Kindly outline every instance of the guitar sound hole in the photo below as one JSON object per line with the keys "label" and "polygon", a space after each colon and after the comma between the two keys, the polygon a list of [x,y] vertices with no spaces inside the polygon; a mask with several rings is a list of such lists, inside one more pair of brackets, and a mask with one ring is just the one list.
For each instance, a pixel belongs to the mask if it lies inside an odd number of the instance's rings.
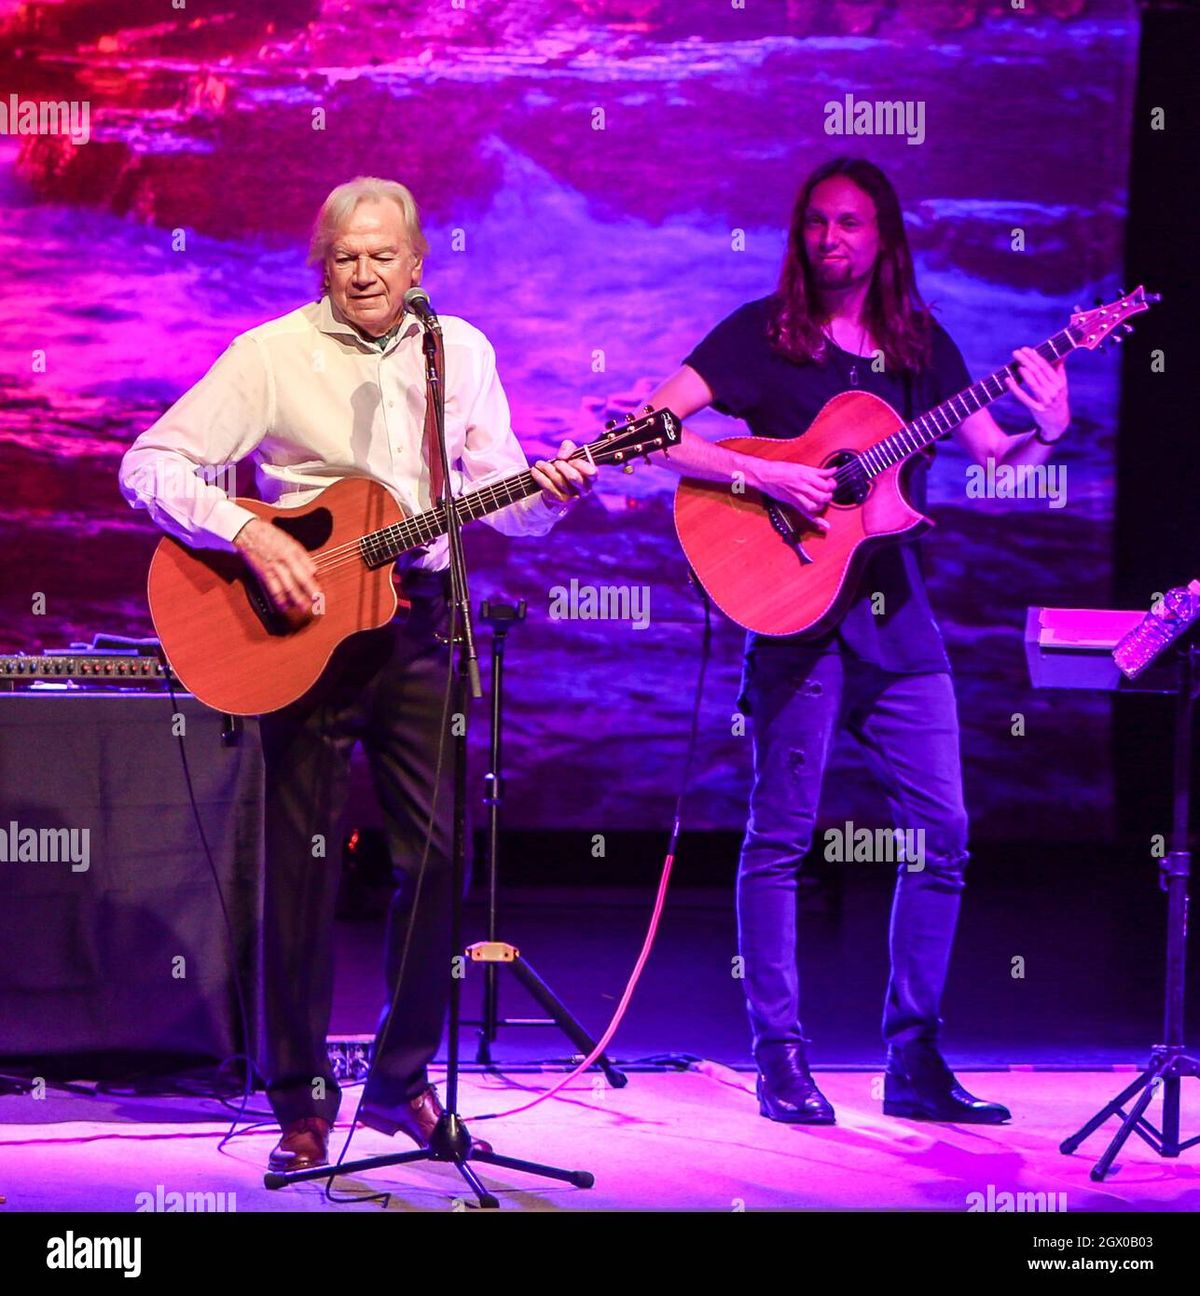
{"label": "guitar sound hole", "polygon": [[319,548],[329,540],[333,529],[333,516],[328,508],[318,507],[304,512],[293,518],[274,517],[272,524],[290,535],[311,552]]}
{"label": "guitar sound hole", "polygon": [[866,499],[870,491],[870,482],[859,456],[852,451],[840,451],[829,457],[821,466],[827,468],[840,469],[839,483],[834,493],[832,505],[842,507],[859,507]]}

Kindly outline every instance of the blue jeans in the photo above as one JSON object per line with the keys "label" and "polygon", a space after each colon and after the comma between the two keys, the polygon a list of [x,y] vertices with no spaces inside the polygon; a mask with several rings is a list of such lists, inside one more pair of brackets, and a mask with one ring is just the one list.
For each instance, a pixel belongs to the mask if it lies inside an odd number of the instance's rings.
{"label": "blue jeans", "polygon": [[824,772],[834,737],[844,727],[868,752],[886,790],[894,826],[915,832],[909,842],[924,841],[920,859],[899,862],[889,932],[891,969],[883,1017],[883,1037],[888,1044],[938,1038],[942,995],[965,881],[967,822],[962,795],[957,713],[951,678],[947,673],[899,674],[885,671],[846,652],[823,655],[783,642],[753,646],[747,655],[742,700],[753,729],[754,780],[737,881],[739,941],[756,1059],[764,1045],[806,1042],[800,1019],[796,940],[797,876],[812,842]]}

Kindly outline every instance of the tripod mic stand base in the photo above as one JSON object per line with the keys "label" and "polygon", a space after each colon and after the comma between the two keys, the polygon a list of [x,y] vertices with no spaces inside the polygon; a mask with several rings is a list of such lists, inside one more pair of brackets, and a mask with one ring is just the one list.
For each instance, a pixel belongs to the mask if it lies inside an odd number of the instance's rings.
{"label": "tripod mic stand base", "polygon": [[[1065,1154],[1073,1153],[1087,1137],[1113,1116],[1122,1117],[1122,1125],[1104,1153],[1091,1170],[1090,1178],[1097,1183],[1105,1178],[1116,1156],[1132,1133],[1137,1133],[1160,1157],[1173,1158],[1200,1142],[1200,1135],[1180,1142],[1180,1088],[1183,1077],[1200,1078],[1200,1060],[1187,1054],[1181,1047],[1160,1045],[1152,1050],[1150,1062],[1137,1078],[1075,1134],[1060,1143],[1060,1151]],[[1163,1095],[1163,1128],[1159,1130],[1145,1118],[1145,1111],[1161,1087]],[[1136,1093],[1137,1097],[1128,1113],[1124,1111],[1125,1105]]]}
{"label": "tripod mic stand base", "polygon": [[474,1192],[480,1206],[486,1209],[498,1209],[499,1201],[483,1184],[468,1164],[468,1160],[520,1171],[568,1183],[581,1189],[594,1186],[594,1176],[586,1171],[565,1169],[505,1156],[493,1152],[483,1153],[473,1146],[466,1125],[455,1112],[447,1112],[439,1120],[430,1139],[430,1146],[401,1153],[368,1158],[336,1165],[330,1165],[289,1173],[270,1172],[264,1175],[264,1186],[269,1189],[278,1189],[293,1183],[353,1174],[391,1166],[429,1161],[454,1165]]}

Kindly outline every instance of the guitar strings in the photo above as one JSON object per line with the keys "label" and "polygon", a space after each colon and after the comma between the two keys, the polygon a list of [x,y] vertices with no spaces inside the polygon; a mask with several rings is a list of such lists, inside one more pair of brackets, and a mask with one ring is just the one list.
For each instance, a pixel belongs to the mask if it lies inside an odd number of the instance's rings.
{"label": "guitar strings", "polygon": [[[331,548],[315,559],[315,568],[323,574],[350,563],[364,561],[363,542],[384,532],[412,528],[415,532],[419,543],[426,543],[445,535],[444,504],[440,502],[435,508],[411,516]],[[531,470],[454,497],[455,508],[461,513],[459,506],[466,502],[487,497],[487,504],[497,503],[502,508],[529,495],[521,494],[500,504],[499,488],[504,487],[506,492],[517,486],[523,488],[534,483]],[[598,453],[588,446],[578,447],[567,456],[567,461],[590,458],[596,463],[598,454],[606,457],[604,439],[601,439]],[[435,526],[435,530],[427,537],[420,536],[420,528]],[[437,516],[421,523],[432,514]],[[469,516],[464,521],[475,520]]]}
{"label": "guitar strings", "polygon": [[[325,551],[315,561],[316,568],[324,572],[364,557],[362,544],[373,536],[380,536],[385,532],[410,530],[422,544],[445,534],[444,507],[440,502],[438,506],[363,535]],[[460,512],[463,503],[487,496],[487,504],[499,503],[498,487],[503,484],[507,491],[519,483],[521,488],[533,482],[532,475],[527,472],[511,479],[454,497],[456,510]],[[522,493],[503,503],[501,507],[528,497]],[[429,536],[421,537],[420,531],[430,527],[435,528]],[[577,453],[572,453],[569,459],[574,459]],[[468,516],[464,521],[474,520]]]}
{"label": "guitar strings", "polygon": [[[349,565],[366,562],[362,543],[372,536],[379,536],[383,532],[413,529],[420,544],[434,540],[445,534],[445,525],[441,515],[445,510],[440,502],[438,507],[409,517],[336,546],[321,554],[315,561],[315,570],[324,575]],[[506,481],[455,497],[456,507],[476,496],[492,495],[492,502],[498,498],[495,493],[500,485],[510,487],[518,483],[528,484],[532,482],[532,474],[528,472]],[[835,470],[835,478],[841,486],[851,476],[864,469],[871,475],[871,470],[865,465],[863,454]],[[436,530],[427,537],[420,537],[420,528],[436,525]],[[579,448],[568,457],[568,461],[585,457],[584,448]],[[422,523],[431,514],[440,515]],[[518,502],[520,496],[508,503]]]}
{"label": "guitar strings", "polygon": [[[346,560],[361,556],[363,542],[373,536],[380,536],[385,532],[411,529],[418,537],[421,529],[432,526],[437,529],[421,542],[433,540],[445,532],[443,505],[439,502],[438,506],[395,522],[338,545],[322,553],[314,562],[318,569],[326,570]],[[489,497],[488,503],[499,502],[498,487],[503,484],[508,490],[518,483],[523,486],[533,481],[528,471],[502,483],[497,483],[454,497],[456,506],[480,498]],[[527,496],[517,495],[505,503],[514,503]]]}
{"label": "guitar strings", "polygon": [[[441,516],[422,525],[421,520],[432,514],[444,513],[444,506],[440,503],[436,508],[412,516],[339,545],[321,554],[315,561],[315,569],[323,575],[353,563],[365,563],[364,541],[383,532],[434,525],[438,528],[429,537],[417,537],[421,544],[441,537],[446,529]],[[877,470],[872,469],[865,456],[890,443],[904,447],[903,438],[897,443],[896,438],[907,434],[908,439],[916,442],[914,449],[905,448],[903,458],[923,447],[913,434],[920,431],[915,419],[835,470],[835,479],[839,486],[845,485],[850,478],[864,471],[867,476],[874,476]],[[503,482],[455,497],[455,508],[475,496],[491,495],[489,503],[497,501],[496,491],[501,485],[507,489],[519,483],[526,485],[532,483],[532,473],[526,472]],[[567,461],[586,457],[585,448],[581,447],[571,453]],[[934,411],[921,417],[926,420]],[[507,502],[514,503],[526,495]]]}
{"label": "guitar strings", "polygon": [[[895,464],[923,449],[962,421],[965,416],[958,416],[953,408],[953,400],[963,398],[961,393],[902,427],[835,469],[834,477],[838,487],[845,486],[852,478],[864,474],[870,478],[890,466],[885,455],[898,449],[901,453]],[[434,540],[445,534],[444,504],[440,502],[435,508],[407,518],[333,547],[314,560],[315,569],[324,575],[349,564],[366,562],[363,542],[385,532],[403,532],[407,527],[415,532],[419,544]],[[454,497],[454,508],[476,496],[490,495],[489,504],[498,502],[497,490],[501,485],[508,489],[520,482],[523,487],[533,483],[532,474],[528,471],[513,478]],[[1003,387],[1000,376],[1012,376],[1007,366],[967,389],[972,392],[979,387],[990,400],[997,399],[988,391],[987,384],[994,380]],[[955,416],[949,428],[940,428],[936,415],[946,407]],[[579,447],[568,456],[568,462],[588,456],[588,447]],[[929,438],[928,428],[919,426],[931,420],[937,434]],[[427,537],[421,537],[420,530],[428,525],[437,528]],[[868,456],[875,453],[883,468],[873,467]],[[1036,349],[1040,353],[1043,347],[1050,346],[1051,354],[1059,358],[1051,343],[1044,343]],[[523,494],[499,506],[505,506],[527,496]],[[422,523],[430,514],[441,515]],[[402,548],[396,556],[406,551]]]}

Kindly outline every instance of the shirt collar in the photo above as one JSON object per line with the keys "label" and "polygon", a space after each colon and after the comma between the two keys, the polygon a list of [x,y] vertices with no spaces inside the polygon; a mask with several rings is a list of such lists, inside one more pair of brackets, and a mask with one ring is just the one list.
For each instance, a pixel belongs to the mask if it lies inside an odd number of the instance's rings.
{"label": "shirt collar", "polygon": [[[328,294],[324,294],[320,299],[316,324],[318,330],[330,335],[351,338],[361,346],[374,351],[381,351],[378,339],[367,338],[341,316],[334,306]],[[400,340],[420,331],[420,325],[416,318],[406,314],[400,321],[382,349],[385,354]]]}

